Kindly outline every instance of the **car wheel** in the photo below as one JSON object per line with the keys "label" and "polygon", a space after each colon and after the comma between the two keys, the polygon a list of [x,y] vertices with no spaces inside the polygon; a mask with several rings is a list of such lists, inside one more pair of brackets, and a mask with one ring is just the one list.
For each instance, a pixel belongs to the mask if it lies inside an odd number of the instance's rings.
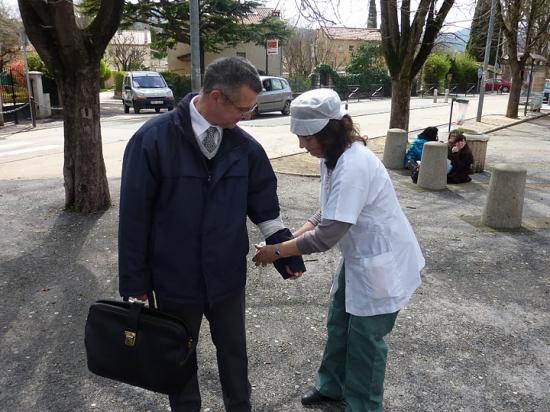
{"label": "car wheel", "polygon": [[291,103],[290,101],[286,101],[282,110],[281,111],[282,114],[286,116],[290,115],[290,107]]}
{"label": "car wheel", "polygon": [[128,114],[129,112],[129,108],[130,110],[129,105],[128,107],[125,103],[124,106],[124,113]]}
{"label": "car wheel", "polygon": [[134,104],[133,109],[134,107],[134,112],[137,114],[139,114],[141,109],[139,108]]}
{"label": "car wheel", "polygon": [[260,114],[258,106],[256,106],[256,107],[252,113],[251,114],[251,118],[255,118],[259,117]]}
{"label": "car wheel", "polygon": [[504,86],[500,89],[501,91],[501,92],[505,93],[509,92],[509,87],[505,86]]}
{"label": "car wheel", "polygon": [[158,113],[159,113],[161,109],[157,107],[156,109],[155,107],[155,112]]}

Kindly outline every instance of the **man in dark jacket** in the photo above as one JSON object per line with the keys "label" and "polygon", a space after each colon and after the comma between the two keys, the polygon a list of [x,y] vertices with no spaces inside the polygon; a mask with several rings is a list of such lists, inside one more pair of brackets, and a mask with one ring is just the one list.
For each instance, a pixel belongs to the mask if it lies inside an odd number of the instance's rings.
{"label": "man in dark jacket", "polygon": [[[182,318],[189,326],[194,337],[198,337],[203,314],[208,319],[216,352],[225,408],[229,412],[251,411],[245,333],[245,286],[249,243],[246,224],[247,217],[258,226],[267,243],[278,243],[291,237],[290,231],[283,226],[276,191],[276,178],[263,148],[250,135],[235,125],[255,110],[257,94],[263,89],[256,69],[245,59],[233,57],[217,60],[207,67],[200,95],[187,95],[174,110],[147,122],[130,140],[124,154],[121,188],[119,236],[119,289],[122,296],[145,300],[154,293],[158,308]],[[188,364],[195,372],[181,393],[170,395],[170,405],[173,411],[200,411],[201,401],[196,371],[197,360],[194,354]],[[287,260],[276,268],[286,277],[298,277],[305,269],[302,260]]]}

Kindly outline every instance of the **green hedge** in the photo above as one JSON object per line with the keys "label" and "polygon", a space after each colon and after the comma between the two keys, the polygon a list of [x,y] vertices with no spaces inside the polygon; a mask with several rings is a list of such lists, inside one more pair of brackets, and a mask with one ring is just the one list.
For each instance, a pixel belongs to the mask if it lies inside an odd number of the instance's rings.
{"label": "green hedge", "polygon": [[351,91],[349,85],[355,85],[359,86],[359,94],[365,94],[370,95],[382,85],[382,90],[378,92],[377,96],[391,96],[391,79],[385,71],[378,69],[372,69],[362,74],[347,74],[339,77],[335,83],[336,89],[341,96],[345,98]]}
{"label": "green hedge", "polygon": [[475,60],[474,58],[467,54],[463,53],[454,56],[454,57],[451,61],[451,67],[450,71],[452,75],[452,82],[458,85],[458,89],[462,91],[467,89],[469,85],[474,84],[478,81],[478,77],[477,73],[480,66]]}
{"label": "green hedge", "polygon": [[424,85],[433,85],[437,84],[437,89],[444,89],[445,85],[445,79],[451,68],[451,62],[448,56],[440,54],[435,53],[431,53],[426,60],[423,67],[423,78],[422,80]]}
{"label": "green hedge", "polygon": [[114,79],[114,85],[115,89],[114,94],[115,92],[115,98],[116,96],[120,97],[121,95],[124,77],[126,73],[125,71],[115,71],[111,73]]}
{"label": "green hedge", "polygon": [[174,95],[176,103],[184,97],[184,96],[192,91],[191,82],[191,75],[182,75],[172,72],[166,71],[161,73]]}
{"label": "green hedge", "polygon": [[378,92],[377,96],[391,96],[391,79],[384,68],[375,67],[371,68],[360,74],[352,74],[348,73],[343,75],[338,74],[329,64],[320,64],[313,70],[323,76],[331,76],[335,90],[343,100],[345,100],[354,87],[360,87],[356,96],[370,96],[382,85],[382,90]]}

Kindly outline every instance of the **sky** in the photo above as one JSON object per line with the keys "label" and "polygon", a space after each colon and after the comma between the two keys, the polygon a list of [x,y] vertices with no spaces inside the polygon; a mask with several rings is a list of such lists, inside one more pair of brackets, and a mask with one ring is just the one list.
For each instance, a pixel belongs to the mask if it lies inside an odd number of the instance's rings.
{"label": "sky", "polygon": [[[311,4],[316,4],[320,11],[326,16],[335,22],[337,26],[354,27],[366,27],[368,15],[368,0],[309,0]],[[475,0],[456,0],[446,19],[445,29],[442,31],[453,32],[471,26],[475,8]],[[300,4],[301,0],[265,0],[266,6],[281,9],[284,18],[299,26],[308,26],[307,20],[301,16],[297,4]],[[380,13],[379,0],[377,0],[378,24],[380,26]],[[419,2],[412,0],[413,10],[414,12],[414,4]],[[437,6],[440,7],[442,0],[439,0]]]}
{"label": "sky", "polygon": [[[323,14],[335,22],[337,26],[356,27],[366,27],[368,14],[368,0],[309,0],[310,4],[315,4]],[[455,0],[455,4],[449,13],[446,20],[445,26],[443,31],[449,32],[453,32],[470,26],[472,21],[475,7],[475,0]],[[276,8],[282,11],[283,17],[295,24],[304,27],[309,23],[300,15],[298,6],[302,0],[264,0],[266,6]],[[17,0],[3,0],[4,4],[17,9]],[[380,15],[379,0],[377,0],[378,18],[378,24],[380,24]],[[418,1],[413,0],[413,8]],[[438,0],[438,9],[442,1],[442,0]]]}

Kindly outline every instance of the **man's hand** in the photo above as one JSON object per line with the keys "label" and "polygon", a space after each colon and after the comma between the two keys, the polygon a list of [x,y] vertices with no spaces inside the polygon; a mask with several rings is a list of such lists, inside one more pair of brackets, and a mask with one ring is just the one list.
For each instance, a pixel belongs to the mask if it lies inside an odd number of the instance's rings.
{"label": "man's hand", "polygon": [[295,272],[293,273],[289,267],[290,266],[286,266],[286,269],[287,273],[291,276],[287,279],[293,280],[297,280],[297,279],[302,276],[303,272]]}

